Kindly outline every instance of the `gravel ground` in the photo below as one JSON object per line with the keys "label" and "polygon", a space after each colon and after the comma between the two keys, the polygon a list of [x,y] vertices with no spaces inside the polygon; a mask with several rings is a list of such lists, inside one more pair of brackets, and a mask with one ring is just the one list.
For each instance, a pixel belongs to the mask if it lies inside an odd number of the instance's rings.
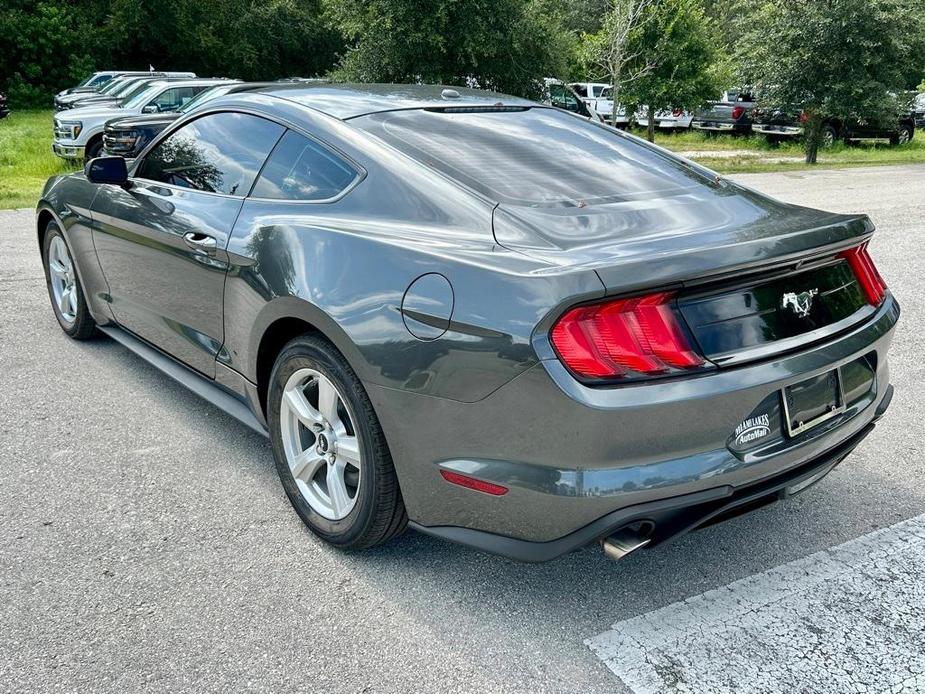
{"label": "gravel ground", "polygon": [[170,691],[374,692],[435,691],[611,692],[627,690],[582,642],[620,622],[921,514],[925,508],[922,420],[925,289],[921,258],[925,213],[925,166],[739,176],[740,182],[793,202],[842,211],[868,212],[879,228],[872,253],[905,311],[891,357],[896,396],[884,422],[829,479],[799,497],[613,564],[592,547],[545,565],[521,565],[411,533],[383,548],[360,555],[326,549],[301,526],[278,485],[267,442],[189,393],[107,338],[77,345],[61,334],[48,305],[32,230],[32,211],[0,212],[0,532],[0,691]]}

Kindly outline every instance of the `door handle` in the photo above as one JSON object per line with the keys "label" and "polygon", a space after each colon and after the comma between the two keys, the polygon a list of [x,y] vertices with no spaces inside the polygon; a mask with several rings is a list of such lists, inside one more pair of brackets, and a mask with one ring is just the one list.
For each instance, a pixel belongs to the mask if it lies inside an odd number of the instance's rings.
{"label": "door handle", "polygon": [[183,236],[186,245],[192,249],[211,255],[215,253],[217,247],[217,243],[215,238],[208,235],[196,232],[188,232]]}

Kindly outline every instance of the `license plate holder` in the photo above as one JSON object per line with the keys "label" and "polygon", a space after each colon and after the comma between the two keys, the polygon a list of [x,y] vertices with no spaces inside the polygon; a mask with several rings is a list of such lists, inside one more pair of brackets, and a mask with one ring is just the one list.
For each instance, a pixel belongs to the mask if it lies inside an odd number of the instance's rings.
{"label": "license plate holder", "polygon": [[788,435],[792,438],[837,416],[845,411],[845,403],[842,391],[839,369],[835,369],[786,387],[782,391],[784,419]]}

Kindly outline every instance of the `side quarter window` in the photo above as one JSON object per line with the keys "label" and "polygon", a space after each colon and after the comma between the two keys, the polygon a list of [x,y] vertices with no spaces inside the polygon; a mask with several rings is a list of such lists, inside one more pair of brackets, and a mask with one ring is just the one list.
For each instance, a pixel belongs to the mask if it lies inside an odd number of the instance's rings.
{"label": "side quarter window", "polygon": [[187,123],[158,143],[138,166],[137,177],[206,192],[243,196],[247,194],[262,165],[285,130],[283,126],[260,117],[241,113],[222,112],[206,115]]}
{"label": "side quarter window", "polygon": [[289,129],[279,141],[269,158],[250,196],[259,198],[313,201],[333,198],[349,186],[359,174],[355,169],[336,154],[324,146]]}

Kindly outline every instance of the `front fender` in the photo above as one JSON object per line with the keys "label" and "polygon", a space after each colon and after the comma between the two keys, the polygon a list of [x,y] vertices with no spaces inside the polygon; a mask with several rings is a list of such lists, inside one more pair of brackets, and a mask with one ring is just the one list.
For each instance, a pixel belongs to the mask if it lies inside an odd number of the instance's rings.
{"label": "front fender", "polygon": [[53,220],[61,231],[69,250],[91,314],[100,325],[112,321],[109,305],[109,288],[96,254],[92,236],[92,204],[102,187],[89,183],[81,172],[51,177],[46,183],[36,209],[36,238],[41,254],[45,230],[49,220]]}

